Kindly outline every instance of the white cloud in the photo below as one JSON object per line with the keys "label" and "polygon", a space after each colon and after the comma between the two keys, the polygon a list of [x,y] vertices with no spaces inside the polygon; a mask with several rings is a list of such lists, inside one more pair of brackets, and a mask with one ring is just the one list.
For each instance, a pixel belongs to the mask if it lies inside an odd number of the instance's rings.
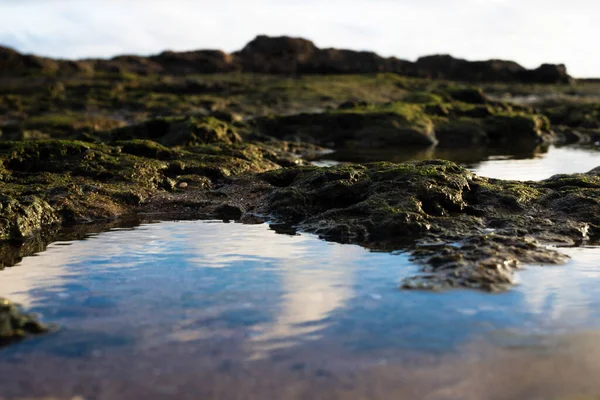
{"label": "white cloud", "polygon": [[568,2],[554,2],[550,0],[416,0],[333,0],[329,1],[261,0],[250,2],[239,0],[204,1],[180,0],[163,1],[153,0],[48,0],[4,1],[0,5],[0,41],[24,51],[63,57],[109,56],[121,53],[154,54],[165,49],[184,50],[203,48],[218,48],[230,51],[237,50],[257,34],[302,36],[313,40],[320,46],[373,50],[381,54],[413,59],[425,54],[446,53],[471,59],[505,58],[515,60],[528,67],[535,67],[543,62],[566,63],[575,76],[600,76],[600,57],[593,52],[595,38],[600,37],[600,26],[594,22],[594,16],[600,15],[600,3],[593,0],[572,0]]}

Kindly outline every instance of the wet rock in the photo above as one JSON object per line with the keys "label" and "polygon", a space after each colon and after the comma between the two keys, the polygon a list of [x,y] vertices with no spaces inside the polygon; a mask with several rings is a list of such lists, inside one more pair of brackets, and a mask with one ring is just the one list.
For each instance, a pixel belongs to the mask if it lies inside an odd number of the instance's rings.
{"label": "wet rock", "polygon": [[269,224],[269,228],[279,234],[289,235],[294,236],[298,234],[297,232],[297,228],[292,225],[283,223],[271,223],[273,224]]}
{"label": "wet rock", "polygon": [[487,96],[486,96],[481,88],[462,88],[460,89],[455,89],[448,91],[451,98],[455,100],[471,104],[486,104],[489,100]]}
{"label": "wet rock", "polygon": [[436,127],[436,137],[439,142],[438,146],[451,148],[462,147],[485,146],[490,142],[490,138],[480,123],[465,121],[452,121],[452,122],[441,124]]}
{"label": "wet rock", "polygon": [[341,110],[356,109],[354,108],[364,107],[368,106],[368,102],[364,101],[354,101],[350,100],[339,104],[338,109]]}
{"label": "wet rock", "polygon": [[54,224],[60,221],[54,210],[48,203],[37,197],[33,196],[24,196],[17,199],[4,195],[0,196],[0,240],[17,239],[27,238],[32,236],[43,226]]}
{"label": "wet rock", "polygon": [[117,143],[121,148],[121,152],[141,157],[163,160],[169,160],[176,157],[176,153],[164,146],[163,146],[156,142],[149,140],[134,139],[126,141],[118,141]]}
{"label": "wet rock", "polygon": [[490,140],[496,143],[511,144],[519,143],[524,144],[537,144],[551,141],[553,136],[548,119],[544,116],[538,115],[522,115],[516,114],[514,115],[495,115],[486,119],[484,122],[485,130]]}
{"label": "wet rock", "polygon": [[465,287],[490,291],[497,291],[504,290],[514,283],[513,278],[514,271],[521,268],[521,264],[557,264],[566,262],[568,257],[556,251],[542,246],[534,239],[526,237],[515,237],[491,234],[468,237],[454,245],[445,245],[440,248],[434,248],[430,247],[420,248],[413,253],[415,261],[426,263],[424,274],[402,280],[401,287],[407,289],[441,290],[451,287]]}
{"label": "wet rock", "polygon": [[[88,223],[94,221],[113,219],[136,211],[145,206],[149,199],[165,191],[174,191],[177,182],[188,184],[194,191],[206,192],[216,182],[247,172],[259,172],[280,167],[273,160],[277,160],[283,152],[266,145],[238,144],[222,144],[218,146],[197,146],[186,149],[171,149],[150,140],[134,139],[127,141],[94,144],[75,141],[44,140],[0,143],[0,189],[3,194],[0,198],[0,240],[24,239],[33,235],[42,228],[54,224]],[[239,215],[231,210],[221,210],[223,215],[228,218],[238,219]],[[143,128],[160,131],[160,126]],[[165,205],[162,209],[168,213],[169,206]]]}
{"label": "wet rock", "polygon": [[233,220],[235,221],[240,220],[243,214],[243,210],[237,206],[227,204],[223,204],[215,209],[215,214],[217,218],[224,220]]}
{"label": "wet rock", "polygon": [[582,244],[598,233],[600,209],[600,184],[596,170],[586,174],[556,176],[542,182],[516,182],[481,178],[450,162],[426,161],[400,164],[380,163],[323,168],[310,167],[268,172],[259,176],[276,187],[268,196],[264,210],[281,220],[330,240],[358,243],[368,247],[391,249],[415,240],[447,243],[441,247],[413,248],[414,259],[422,264],[428,274],[404,281],[403,286],[409,288],[469,287],[497,291],[512,283],[512,272],[524,264],[557,264],[566,261],[563,255],[542,245],[546,243]]}
{"label": "wet rock", "polygon": [[196,117],[184,118],[166,118],[147,121],[147,122],[113,131],[112,134],[114,140],[130,140],[147,138],[168,147],[181,146],[192,146],[201,144],[218,143],[230,144],[234,143],[238,143],[242,141],[239,135],[233,127],[225,122],[212,117]]}
{"label": "wet rock", "polygon": [[36,335],[48,332],[50,329],[38,321],[34,316],[23,313],[19,307],[13,303],[5,299],[0,298],[0,346],[8,344],[15,341],[20,340],[32,335]]}
{"label": "wet rock", "polygon": [[316,114],[304,114],[263,118],[255,120],[255,125],[259,131],[274,137],[285,140],[312,143],[336,148],[357,146],[365,148],[379,148],[391,146],[427,147],[436,144],[433,123],[420,106],[403,103],[397,103],[374,108],[366,107],[346,109]]}
{"label": "wet rock", "polygon": [[593,129],[600,129],[600,103],[594,102],[567,102],[543,104],[539,107],[544,114],[548,116],[549,120],[555,125],[562,125],[574,128]]}

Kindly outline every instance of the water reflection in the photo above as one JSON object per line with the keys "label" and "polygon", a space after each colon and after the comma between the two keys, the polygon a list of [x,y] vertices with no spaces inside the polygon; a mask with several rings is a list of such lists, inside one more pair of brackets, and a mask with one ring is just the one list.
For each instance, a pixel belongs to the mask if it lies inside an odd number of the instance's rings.
{"label": "water reflection", "polygon": [[[240,377],[250,363],[276,377],[274,370],[306,372],[314,364],[319,377],[362,368],[376,369],[378,376],[361,376],[370,383],[384,376],[401,374],[412,384],[421,379],[398,367],[408,355],[418,354],[418,360],[449,357],[453,360],[422,372],[425,376],[449,379],[455,376],[454,366],[475,377],[480,367],[490,367],[471,343],[488,343],[482,347],[519,348],[523,352],[506,357],[531,363],[529,352],[543,347],[546,353],[560,343],[561,348],[579,356],[583,348],[572,339],[585,334],[587,346],[594,346],[600,324],[600,294],[593,278],[599,276],[600,248],[563,249],[574,257],[569,266],[531,267],[521,274],[521,283],[509,292],[495,295],[466,290],[432,293],[397,290],[397,282],[418,269],[403,254],[373,253],[357,246],[323,242],[311,235],[278,235],[265,225],[246,225],[196,221],[152,224],[126,231],[117,229],[82,241],[53,243],[46,252],[27,258],[15,267],[0,272],[0,294],[25,304],[64,327],[59,333],[33,339],[0,351],[0,387],[13,389],[17,395],[57,395],[33,384],[18,389],[16,375],[38,380],[53,388],[64,382],[97,382],[96,378],[118,380],[119,374],[131,374],[147,384],[146,376],[164,377],[178,387],[200,385],[199,370],[202,376]],[[455,356],[462,353],[475,357],[476,363]],[[510,367],[498,371],[510,377]],[[127,398],[114,393],[106,398]],[[137,386],[137,395],[148,387]],[[151,388],[162,387],[153,379]],[[569,331],[571,337],[556,336]],[[62,369],[49,367],[61,363]]]}
{"label": "water reflection", "polygon": [[310,235],[278,235],[263,225],[244,225],[197,221],[144,225],[132,231],[118,230],[93,236],[83,241],[54,243],[44,252],[2,272],[0,294],[46,315],[59,323],[86,331],[106,331],[106,325],[116,332],[133,332],[145,323],[144,335],[134,338],[140,345],[161,344],[164,340],[186,342],[224,337],[243,339],[250,357],[263,357],[271,352],[326,337],[347,337],[349,346],[357,349],[392,346],[438,349],[449,348],[475,335],[497,329],[518,329],[528,333],[561,329],[565,326],[594,326],[600,319],[594,308],[597,296],[590,278],[600,274],[593,265],[599,257],[598,249],[564,249],[574,255],[574,261],[565,267],[532,267],[522,274],[522,283],[509,293],[498,296],[463,290],[440,294],[397,291],[397,281],[417,270],[404,256],[370,252],[357,246],[323,242]]}
{"label": "water reflection", "polygon": [[562,248],[558,250],[573,257],[566,266],[532,267],[521,273],[521,286],[519,290],[523,292],[527,307],[534,314],[543,315],[543,324],[556,324],[566,330],[573,329],[579,329],[590,324],[595,327],[598,316],[594,309],[594,305],[598,303],[598,294],[597,283],[600,276],[600,247],[590,247],[586,248]]}
{"label": "water reflection", "polygon": [[[249,350],[256,358],[273,349],[283,348],[302,339],[318,339],[320,331],[327,327],[330,313],[343,307],[354,294],[354,273],[356,266],[369,256],[369,252],[357,246],[344,246],[323,242],[310,235],[297,236],[277,235],[264,225],[252,226],[202,222],[180,222],[143,226],[133,231],[114,231],[94,236],[84,241],[53,243],[45,252],[26,258],[18,265],[3,272],[0,284],[0,294],[52,317],[55,321],[86,330],[100,329],[99,317],[115,330],[124,332],[138,328],[136,324],[155,319],[146,329],[144,341],[155,343],[165,339],[157,333],[169,323],[169,340],[189,341],[226,336],[250,337]],[[404,258],[379,254],[375,258],[389,258],[386,263],[397,268],[407,265]],[[393,289],[397,277],[387,282]]]}
{"label": "water reflection", "polygon": [[370,150],[357,150],[340,151],[321,155],[314,163],[320,166],[329,166],[347,162],[361,163],[379,161],[403,162],[414,160],[444,159],[456,162],[470,169],[478,175],[492,178],[518,180],[541,180],[560,173],[584,173],[600,165],[600,148],[592,146],[586,147],[568,146],[570,147],[541,146],[534,149],[486,148],[452,149],[446,149],[435,147],[429,149],[416,151],[404,149]]}
{"label": "water reflection", "polygon": [[515,180],[539,180],[546,179],[557,174],[584,173],[600,165],[600,152],[596,149],[572,147],[551,147],[546,154],[536,156],[536,158],[516,160],[512,158],[494,158],[482,162],[478,165],[472,168],[475,173],[482,176],[504,179]]}
{"label": "water reflection", "polygon": [[[257,334],[251,340],[251,347],[254,348],[255,357],[262,357],[274,350],[284,348],[294,343],[294,337],[312,334],[312,338],[320,338],[319,332],[328,326],[331,322],[328,318],[332,312],[346,305],[347,301],[353,297],[354,272],[356,268],[357,256],[356,248],[350,250],[337,246],[330,246],[330,258],[329,267],[324,271],[316,259],[310,257],[304,258],[295,263],[284,262],[279,266],[282,283],[285,293],[281,299],[281,304],[279,309],[271,322],[257,326]],[[306,247],[304,255],[310,253],[310,248]]]}

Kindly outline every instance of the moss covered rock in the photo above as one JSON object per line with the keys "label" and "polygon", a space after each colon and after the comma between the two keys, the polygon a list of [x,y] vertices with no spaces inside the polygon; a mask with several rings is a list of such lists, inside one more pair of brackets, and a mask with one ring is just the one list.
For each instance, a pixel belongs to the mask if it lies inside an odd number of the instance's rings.
{"label": "moss covered rock", "polygon": [[600,234],[600,178],[595,170],[587,174],[557,176],[542,182],[503,181],[478,177],[453,163],[442,161],[425,161],[400,164],[380,163],[323,168],[315,167],[279,170],[261,174],[260,178],[274,187],[266,200],[265,211],[288,223],[335,241],[358,243],[368,247],[388,249],[408,246],[417,261],[422,263],[430,274],[407,280],[403,285],[409,288],[436,288],[459,286],[496,290],[512,283],[512,272],[524,263],[562,263],[564,256],[539,244],[545,242],[572,244],[582,243]]}
{"label": "moss covered rock", "polygon": [[21,239],[33,236],[39,230],[41,226],[51,225],[60,221],[53,208],[45,201],[35,196],[24,196],[17,198],[2,195],[0,198],[0,240]]}
{"label": "moss covered rock", "polygon": [[208,190],[215,183],[246,172],[260,172],[286,165],[294,165],[293,156],[278,148],[263,144],[237,143],[216,145],[208,144],[172,149],[150,140],[135,139],[126,141],[110,142],[111,144],[74,141],[49,140],[0,143],[0,239],[21,239],[31,236],[43,227],[54,224],[77,223],[111,219],[140,210],[148,199],[160,193],[174,191],[178,182],[184,179],[198,188]]}
{"label": "moss covered rock", "polygon": [[380,148],[389,146],[427,147],[436,144],[433,123],[420,105],[404,103],[392,103],[384,105],[372,106],[367,105],[314,114],[303,114],[262,118],[255,121],[257,129],[266,134],[281,139],[312,143],[336,148],[357,146],[371,148]]}
{"label": "moss covered rock", "polygon": [[491,141],[498,143],[510,144],[521,143],[525,145],[531,143],[538,144],[549,140],[552,135],[550,128],[550,123],[547,117],[540,115],[517,115],[495,115],[488,118],[484,121],[484,128]]}
{"label": "moss covered rock", "polygon": [[164,118],[152,120],[136,125],[112,131],[112,136],[113,140],[118,140],[149,139],[168,147],[186,147],[203,144],[216,143],[226,144],[239,143],[242,141],[239,135],[233,127],[229,124],[213,117],[193,117],[187,118]]}

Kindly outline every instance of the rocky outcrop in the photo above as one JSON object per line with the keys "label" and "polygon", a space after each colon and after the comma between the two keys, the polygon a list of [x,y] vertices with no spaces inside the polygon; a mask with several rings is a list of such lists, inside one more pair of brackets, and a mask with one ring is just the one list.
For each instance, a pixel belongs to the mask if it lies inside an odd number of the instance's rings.
{"label": "rocky outcrop", "polygon": [[69,73],[94,70],[109,72],[132,72],[143,75],[164,73],[169,74],[217,73],[237,71],[255,73],[278,74],[340,74],[393,73],[409,76],[476,82],[494,82],[570,83],[572,79],[568,74],[564,65],[544,64],[535,70],[529,70],[514,62],[501,60],[475,61],[454,58],[449,55],[435,55],[420,58],[415,62],[393,58],[382,57],[373,52],[336,49],[321,49],[309,40],[284,36],[272,37],[261,35],[250,42],[241,50],[232,54],[228,54],[218,50],[206,50],[183,52],[167,51],[150,57],[128,56],[115,57],[109,60],[87,60],[82,62],[60,61],[20,54],[12,49],[0,48],[0,74],[17,74],[29,70],[39,70]]}
{"label": "rocky outcrop", "polygon": [[524,72],[522,77],[523,82],[546,83],[571,83],[575,80],[568,75],[566,66],[563,64],[543,64],[536,69]]}
{"label": "rocky outcrop", "polygon": [[[257,118],[252,122],[256,129],[273,137],[289,141],[306,142],[339,150],[357,148],[363,149],[408,148],[426,148],[436,145],[446,148],[465,148],[491,145],[527,149],[532,149],[543,143],[551,143],[559,139],[550,128],[550,123],[545,116],[534,113],[530,110],[515,110],[505,104],[497,103],[472,104],[465,102],[455,101],[446,103],[427,93],[421,93],[406,100],[415,101],[419,98],[416,103],[397,102],[375,105],[346,103],[341,105],[338,109],[320,113],[307,113],[285,116],[272,116]],[[482,93],[475,89],[450,90],[445,96],[456,96],[475,103],[486,100]]]}
{"label": "rocky outcrop", "polygon": [[56,72],[60,67],[60,62],[46,58],[29,55],[23,55],[10,48],[0,46],[0,76],[15,74],[19,74],[28,70],[41,70],[51,72]]}
{"label": "rocky outcrop", "polygon": [[564,65],[544,64],[536,69],[529,70],[512,61],[499,60],[477,61],[470,61],[455,58],[449,55],[433,55],[420,58],[415,62],[415,69],[419,75],[430,78],[476,82],[491,82],[495,81],[502,82],[545,83],[570,83],[574,80],[569,76]]}
{"label": "rocky outcrop", "polygon": [[412,63],[394,58],[383,58],[372,52],[331,49],[320,49],[310,41],[300,38],[259,36],[234,55],[245,72],[275,73],[282,74],[327,74],[391,72],[400,73],[409,73]]}
{"label": "rocky outcrop", "polygon": [[167,51],[155,56],[148,57],[150,60],[162,67],[164,71],[175,74],[204,73],[231,72],[241,69],[233,61],[233,57],[225,52],[218,50],[203,50],[201,51],[179,52]]}
{"label": "rocky outcrop", "polygon": [[479,177],[450,162],[435,160],[399,164],[379,163],[322,168],[310,167],[269,171],[260,177],[274,187],[263,207],[266,212],[286,222],[330,240],[355,243],[378,249],[398,249],[402,243],[417,241],[417,246],[407,245],[415,260],[423,264],[426,274],[403,281],[403,287],[433,289],[456,286],[495,290],[512,283],[512,274],[522,263],[551,264],[565,262],[566,256],[537,243],[581,244],[600,235],[600,179],[598,168],[586,174],[558,175],[541,182],[504,181]]}
{"label": "rocky outcrop", "polygon": [[411,147],[429,147],[437,143],[433,130],[433,124],[431,120],[422,110],[419,106],[407,104],[399,104],[377,109],[360,107],[323,113],[307,114],[309,113],[287,116],[277,116],[261,118],[254,121],[256,128],[260,131],[276,138],[290,141],[305,142],[338,149],[355,147],[364,148],[381,148],[390,146]]}

